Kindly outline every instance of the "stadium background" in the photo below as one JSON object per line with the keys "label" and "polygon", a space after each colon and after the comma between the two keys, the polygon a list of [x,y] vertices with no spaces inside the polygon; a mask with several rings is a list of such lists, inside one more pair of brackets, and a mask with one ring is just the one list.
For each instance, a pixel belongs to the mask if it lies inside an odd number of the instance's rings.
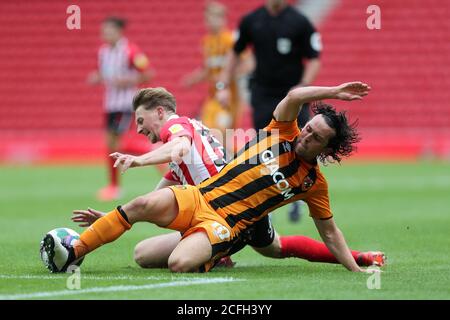
{"label": "stadium background", "polygon": [[[11,162],[29,162],[46,160],[102,157],[104,146],[102,132],[102,87],[93,88],[86,85],[86,75],[96,66],[96,48],[100,45],[99,24],[107,14],[122,15],[129,20],[128,37],[139,44],[148,55],[157,74],[151,86],[164,86],[176,95],[181,115],[196,116],[205,91],[200,87],[190,91],[180,87],[180,78],[201,63],[200,38],[205,31],[203,21],[203,1],[194,0],[140,1],[76,1],[81,10],[81,30],[67,30],[66,24],[68,1],[41,1],[2,1],[0,15],[0,36],[2,40],[0,55],[0,131],[1,135],[0,160]],[[450,110],[448,106],[450,82],[449,2],[433,0],[424,5],[422,1],[377,1],[382,13],[381,30],[367,30],[367,7],[373,2],[361,0],[350,1],[303,1],[309,5],[309,13],[322,35],[324,47],[322,58],[323,65],[315,84],[328,85],[353,80],[362,80],[373,86],[372,94],[360,105],[350,108],[350,116],[360,118],[360,127],[364,138],[360,145],[360,156],[416,157],[427,154],[448,158],[450,154]],[[241,15],[261,4],[261,0],[229,0],[224,2],[228,6],[230,27],[235,28]],[[140,148],[146,142],[135,138],[124,141],[127,146],[134,139],[134,147]],[[244,121],[243,126],[250,126],[249,121]]]}
{"label": "stadium background", "polygon": [[[0,2],[0,164],[2,210],[2,244],[11,243],[31,254],[35,249],[40,234],[67,221],[68,210],[94,203],[94,188],[89,189],[87,179],[104,179],[102,163],[105,150],[102,126],[102,88],[86,86],[86,75],[96,66],[96,50],[100,44],[99,25],[105,16],[113,14],[125,17],[129,22],[126,34],[148,54],[157,75],[149,86],[164,86],[176,95],[180,114],[195,117],[207,87],[201,86],[193,90],[185,90],[179,85],[181,77],[201,63],[200,38],[205,31],[203,21],[203,1],[194,0],[136,1],[79,0],[74,2],[45,0],[31,1]],[[407,224],[421,224],[425,210],[434,209],[429,218],[437,228],[427,228],[423,239],[436,243],[439,248],[448,248],[449,199],[450,119],[450,2],[446,1],[354,0],[302,1],[300,5],[316,24],[323,41],[322,67],[315,85],[331,85],[352,80],[361,80],[372,85],[371,95],[348,108],[351,119],[358,118],[362,137],[354,166],[344,167],[342,176],[353,176],[353,188],[364,189],[367,183],[381,192],[383,185],[372,185],[377,177],[398,181],[392,187],[387,180],[386,191],[401,201],[396,207],[376,201],[370,193],[362,195],[361,206],[380,206],[381,210],[403,211]],[[261,4],[262,0],[223,0],[228,8],[229,26],[235,29],[240,16]],[[124,178],[124,187],[130,189],[128,196],[148,191],[156,182],[136,183],[141,176],[134,171]],[[81,30],[66,29],[67,6],[77,4],[81,10]],[[377,4],[381,9],[381,30],[368,30],[366,24],[369,14],[365,11],[370,4]],[[147,140],[132,133],[122,143],[127,150],[141,152],[148,147]],[[362,246],[378,245],[384,242],[359,242],[358,236],[376,236],[387,230],[375,227],[371,231],[359,230],[350,240]],[[347,184],[336,196],[336,211],[355,201],[343,195],[344,191],[354,192]],[[25,260],[20,262],[17,273],[39,274],[37,257],[33,257],[34,268]],[[438,286],[436,298],[449,298],[448,278],[441,278],[442,267],[435,272],[440,276],[429,281],[447,283],[447,291]],[[352,287],[344,288],[349,295],[324,295],[333,298],[382,298],[387,296],[351,295]],[[36,209],[46,216],[46,222],[35,230],[33,222],[25,222],[24,213],[29,214],[28,221],[38,221]],[[3,254],[10,254],[2,262],[2,273],[7,271],[15,250],[3,248]],[[415,248],[412,244],[399,240],[395,235],[391,240],[404,248]],[[34,235],[22,242],[13,237],[13,232]],[[286,224],[282,226],[283,232],[295,234],[298,227]],[[418,297],[422,295],[409,295],[391,293],[390,298]],[[242,114],[242,125],[249,128],[250,115]],[[81,173],[85,180],[76,182],[70,171]],[[92,162],[98,166],[76,167],[71,165]],[[415,192],[409,193],[401,188],[411,184]],[[309,225],[303,233],[317,236]],[[319,291],[306,297],[321,298]],[[0,293],[16,292],[13,286]],[[410,180],[416,173],[423,181]],[[32,202],[38,198],[46,199],[44,203]],[[50,190],[45,189],[48,181],[52,182]],[[352,230],[353,220],[345,228]],[[95,181],[97,188],[105,181]],[[16,228],[10,226],[15,220],[18,224]],[[403,279],[396,279],[400,288]],[[61,196],[64,191],[69,194],[65,198]],[[375,218],[364,218],[375,223]],[[159,177],[155,171],[151,178]],[[346,274],[338,274],[345,279]]]}

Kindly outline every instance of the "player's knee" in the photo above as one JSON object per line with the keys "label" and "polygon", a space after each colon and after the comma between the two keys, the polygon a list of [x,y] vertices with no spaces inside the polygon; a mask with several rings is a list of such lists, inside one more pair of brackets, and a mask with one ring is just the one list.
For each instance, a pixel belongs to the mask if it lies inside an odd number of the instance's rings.
{"label": "player's knee", "polygon": [[168,266],[171,272],[183,273],[188,272],[192,272],[196,271],[195,264],[192,260],[187,257],[182,257],[178,256],[176,257],[170,256],[168,262]]}
{"label": "player's knee", "polygon": [[151,267],[148,262],[146,258],[145,252],[146,252],[144,247],[141,243],[137,244],[134,250],[134,259],[137,264],[141,267],[143,268],[147,268]]}
{"label": "player's knee", "polygon": [[141,196],[137,197],[128,204],[126,212],[132,212],[136,214],[137,216],[141,216],[145,213],[151,211],[152,207],[152,204],[151,197],[147,195],[143,196]]}
{"label": "player's knee", "polygon": [[282,253],[281,244],[278,236],[276,236],[272,242],[272,243],[265,247],[254,248],[257,252],[266,257],[275,258],[282,258]]}

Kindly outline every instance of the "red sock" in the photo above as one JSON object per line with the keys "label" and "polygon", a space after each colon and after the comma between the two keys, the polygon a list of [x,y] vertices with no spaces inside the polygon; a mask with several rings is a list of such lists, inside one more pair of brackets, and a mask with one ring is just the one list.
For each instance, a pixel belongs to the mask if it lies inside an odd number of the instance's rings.
{"label": "red sock", "polygon": [[[280,236],[281,250],[281,254],[283,258],[291,257],[295,257],[305,259],[312,262],[316,262],[339,263],[323,242],[320,242],[308,237],[304,236]],[[358,251],[351,251],[353,257],[357,261],[357,256],[361,253]]]}
{"label": "red sock", "polygon": [[108,154],[108,166],[110,182],[110,185],[114,186],[118,186],[118,169],[113,167],[114,164],[116,160],[111,157]]}

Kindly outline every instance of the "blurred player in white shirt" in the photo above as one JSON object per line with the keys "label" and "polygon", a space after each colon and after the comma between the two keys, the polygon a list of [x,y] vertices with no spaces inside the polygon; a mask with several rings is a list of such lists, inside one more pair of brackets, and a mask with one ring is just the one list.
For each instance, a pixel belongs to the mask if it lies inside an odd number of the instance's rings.
{"label": "blurred player in white shirt", "polygon": [[[101,28],[101,35],[105,43],[98,49],[98,70],[91,73],[88,77],[88,84],[103,84],[105,88],[104,104],[107,138],[107,155],[118,150],[121,135],[128,131],[133,120],[133,112],[131,104],[132,99],[137,90],[138,85],[151,79],[153,74],[149,67],[149,61],[146,55],[140,50],[138,46],[128,40],[123,34],[124,29],[126,24],[125,20],[118,17],[108,17],[103,22]],[[117,169],[113,167],[113,160],[108,156],[109,185],[99,191],[97,196],[99,200],[106,201],[117,199],[120,195],[119,178],[117,173]]]}

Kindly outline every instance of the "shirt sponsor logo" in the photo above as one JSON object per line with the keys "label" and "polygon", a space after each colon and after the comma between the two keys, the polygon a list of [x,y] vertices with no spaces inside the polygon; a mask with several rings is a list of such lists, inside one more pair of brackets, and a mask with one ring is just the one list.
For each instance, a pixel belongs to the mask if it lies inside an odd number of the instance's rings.
{"label": "shirt sponsor logo", "polygon": [[267,150],[261,154],[261,158],[262,162],[265,167],[267,174],[270,174],[276,186],[280,191],[284,198],[284,200],[287,200],[294,196],[294,193],[292,193],[292,189],[289,183],[282,172],[279,171],[279,165],[275,157],[273,151]]}
{"label": "shirt sponsor logo", "polygon": [[180,124],[175,124],[170,127],[169,128],[168,130],[173,134],[175,134],[183,130],[184,129],[182,125]]}

